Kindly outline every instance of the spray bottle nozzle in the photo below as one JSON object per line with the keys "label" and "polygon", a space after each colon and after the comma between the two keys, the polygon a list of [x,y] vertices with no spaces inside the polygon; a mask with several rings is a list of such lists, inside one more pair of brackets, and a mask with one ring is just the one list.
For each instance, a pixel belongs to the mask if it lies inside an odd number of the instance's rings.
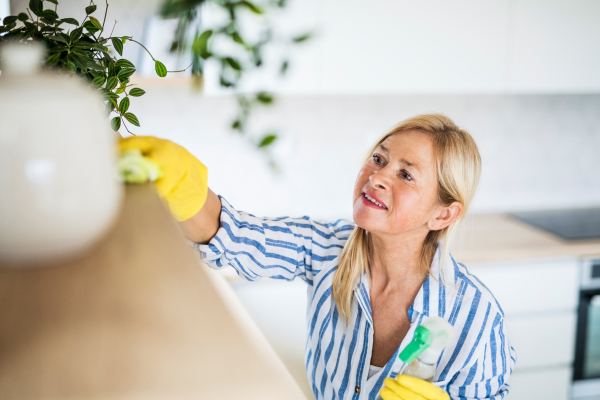
{"label": "spray bottle nozzle", "polygon": [[426,353],[428,359],[433,358],[437,359],[446,345],[454,338],[454,327],[442,318],[438,317],[430,317],[423,324],[416,328],[413,339],[405,349],[400,353],[399,358],[406,364],[410,363],[417,358],[424,352],[429,349]]}

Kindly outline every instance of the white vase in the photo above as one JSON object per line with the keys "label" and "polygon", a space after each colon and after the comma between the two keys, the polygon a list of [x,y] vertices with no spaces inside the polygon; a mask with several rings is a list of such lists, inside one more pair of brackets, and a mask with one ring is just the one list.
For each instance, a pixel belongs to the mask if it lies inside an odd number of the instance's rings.
{"label": "white vase", "polygon": [[41,60],[45,50],[41,45],[25,45],[9,44],[2,47],[2,72],[0,76],[0,265],[38,265],[71,257],[91,247],[109,228],[117,216],[122,195],[122,187],[116,178],[115,145],[115,134],[110,131],[107,118],[103,115],[101,97],[75,77],[40,72]]}

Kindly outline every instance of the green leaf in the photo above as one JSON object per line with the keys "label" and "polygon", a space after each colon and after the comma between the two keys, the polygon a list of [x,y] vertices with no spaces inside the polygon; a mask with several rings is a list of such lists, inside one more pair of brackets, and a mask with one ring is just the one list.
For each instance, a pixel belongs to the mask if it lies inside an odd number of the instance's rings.
{"label": "green leaf", "polygon": [[72,24],[78,26],[79,24],[79,23],[76,19],[72,18],[62,18],[64,19],[60,19],[60,21],[65,23]]}
{"label": "green leaf", "polygon": [[125,91],[126,85],[127,82],[122,82],[118,89],[115,92],[117,95],[123,93]]}
{"label": "green leaf", "polygon": [[167,70],[164,64],[161,62],[157,60],[155,60],[155,70],[158,76],[161,77],[165,77],[167,74]]}
{"label": "green leaf", "polygon": [[243,39],[239,33],[237,32],[233,32],[231,35],[231,36],[234,41],[235,42],[242,45],[245,45],[245,43]]}
{"label": "green leaf", "polygon": [[118,80],[117,77],[113,76],[108,78],[105,88],[109,90],[110,90],[114,89],[117,85],[118,84]]}
{"label": "green leaf", "polygon": [[47,1],[56,5],[58,5],[58,1],[56,0],[44,0]]}
{"label": "green leaf", "polygon": [[121,113],[125,113],[128,109],[130,104],[130,101],[128,97],[125,97],[120,101],[119,106],[119,110]]}
{"label": "green leaf", "polygon": [[140,125],[137,117],[132,113],[126,113],[122,115],[132,124],[139,127]]}
{"label": "green leaf", "polygon": [[113,103],[112,101],[108,101],[105,106],[105,113],[107,117],[109,116],[114,109],[115,108]]}
{"label": "green leaf", "polygon": [[101,86],[105,83],[106,79],[105,76],[101,75],[93,79],[92,83],[96,86]]}
{"label": "green leaf", "polygon": [[242,127],[242,123],[240,119],[237,119],[233,121],[231,125],[231,128],[235,130],[241,130]]}
{"label": "green leaf", "polygon": [[70,42],[63,37],[63,36],[56,35],[54,36],[50,36],[46,37],[50,40],[51,40],[64,43],[66,44]]}
{"label": "green leaf", "polygon": [[311,33],[308,33],[295,37],[291,40],[296,43],[300,43],[305,41],[309,39],[312,35]]}
{"label": "green leaf", "polygon": [[274,99],[273,95],[269,93],[265,92],[260,92],[256,94],[256,100],[264,104],[269,104],[273,103]]}
{"label": "green leaf", "polygon": [[85,8],[86,15],[92,14],[92,13],[96,11],[97,7],[96,5],[92,5]]}
{"label": "green leaf", "polygon": [[67,43],[71,43],[70,38],[70,36],[64,33],[60,32],[55,35],[58,36],[64,39],[63,42]]}
{"label": "green leaf", "polygon": [[234,69],[240,71],[241,69],[241,68],[238,62],[232,58],[230,57],[226,57],[224,60]]}
{"label": "green leaf", "polygon": [[287,71],[289,67],[289,61],[286,60],[282,62],[280,69],[280,74],[282,75],[286,74]]}
{"label": "green leaf", "polygon": [[109,90],[103,89],[103,92],[106,99],[110,101],[114,102],[114,103],[116,107],[116,100],[117,100],[119,96],[115,93]]}
{"label": "green leaf", "polygon": [[277,138],[277,135],[273,134],[266,134],[259,143],[258,146],[259,148],[263,148],[268,146],[272,144]]}
{"label": "green leaf", "polygon": [[16,22],[18,19],[18,17],[16,16],[8,16],[3,19],[3,23],[5,26]]}
{"label": "green leaf", "polygon": [[111,123],[111,127],[113,130],[114,131],[118,131],[121,125],[121,119],[118,115],[117,117],[112,118]]}
{"label": "green leaf", "polygon": [[71,60],[79,69],[83,70],[87,69],[87,65],[86,61],[87,61],[85,58],[80,56],[73,53],[72,52],[69,56]]}
{"label": "green leaf", "polygon": [[129,61],[130,60],[124,59],[123,58],[118,60],[115,63],[117,67],[126,68],[135,68],[134,64]]}
{"label": "green leaf", "polygon": [[192,45],[192,50],[194,54],[199,55],[206,54],[207,52],[207,46],[209,38],[212,36],[213,31],[211,30],[207,30],[195,39]]}
{"label": "green leaf", "polygon": [[258,14],[260,15],[264,13],[263,10],[254,4],[249,2],[250,1],[243,1],[239,3],[245,6],[253,12],[253,13]]}
{"label": "green leaf", "polygon": [[83,50],[76,48],[71,48],[71,54],[75,54],[78,56],[85,58],[87,62],[87,57],[90,55]]}
{"label": "green leaf", "polygon": [[108,73],[109,77],[112,76],[116,77],[117,75],[117,70],[114,64],[115,63],[110,63],[108,67]]}
{"label": "green leaf", "polygon": [[129,95],[135,97],[139,97],[145,94],[146,93],[143,89],[139,88],[134,88],[130,90]]}
{"label": "green leaf", "polygon": [[67,46],[56,46],[51,48],[50,48],[49,52],[52,53],[60,53],[69,49]]}
{"label": "green leaf", "polygon": [[101,28],[102,30],[102,25],[95,17],[91,16],[90,15],[89,19],[93,26],[100,30]]}
{"label": "green leaf", "polygon": [[83,32],[83,28],[80,27],[75,29],[69,34],[71,43],[76,42],[81,36]]}
{"label": "green leaf", "polygon": [[59,18],[57,13],[55,11],[48,9],[46,10],[45,10],[41,13],[41,17],[47,19],[51,21],[55,21]]}
{"label": "green leaf", "polygon": [[91,21],[86,21],[83,25],[84,28],[89,32],[93,34],[94,33],[100,30],[96,27],[94,25]]}
{"label": "green leaf", "polygon": [[122,57],[123,47],[123,43],[121,39],[119,38],[113,38],[111,39],[113,46],[113,47]]}
{"label": "green leaf", "polygon": [[42,0],[30,0],[29,3],[29,8],[35,15],[40,16],[43,11],[43,4]]}
{"label": "green leaf", "polygon": [[108,48],[99,43],[93,42],[94,43],[89,43],[89,47],[90,47],[95,50],[99,51],[104,52],[108,51]]}
{"label": "green leaf", "polygon": [[53,54],[47,58],[46,62],[46,66],[50,67],[55,65],[57,64],[59,60],[61,55],[60,52],[56,52],[58,53]]}
{"label": "green leaf", "polygon": [[25,13],[19,13],[17,17],[20,21],[24,21],[23,22],[28,20],[29,18],[29,16]]}
{"label": "green leaf", "polygon": [[118,72],[117,76],[120,81],[123,82],[124,80],[129,78],[136,70],[133,68],[125,68],[127,69],[122,69]]}
{"label": "green leaf", "polygon": [[126,41],[130,39],[132,39],[132,37],[130,36],[122,36],[121,38],[124,45]]}
{"label": "green leaf", "polygon": [[88,59],[87,62],[87,66],[90,70],[91,69],[98,71],[104,71],[104,67],[98,64],[96,61]]}

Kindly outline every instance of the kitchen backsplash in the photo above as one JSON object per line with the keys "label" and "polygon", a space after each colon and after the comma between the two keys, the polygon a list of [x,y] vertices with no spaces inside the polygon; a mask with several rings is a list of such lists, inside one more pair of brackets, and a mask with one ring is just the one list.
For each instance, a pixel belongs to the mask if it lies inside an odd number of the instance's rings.
{"label": "kitchen backsplash", "polygon": [[248,139],[230,131],[229,126],[236,113],[235,101],[228,97],[205,97],[192,93],[187,83],[174,81],[170,86],[143,86],[148,93],[136,101],[131,110],[142,120],[142,127],[134,130],[136,134],[159,136],[173,140],[187,147],[209,168],[209,186],[237,208],[262,216],[307,215],[317,218],[351,218],[353,184],[362,159],[370,145],[390,127],[408,117],[422,113],[443,112],[474,136],[484,163],[478,192],[472,206],[473,213],[595,206],[600,206],[600,95],[384,95],[362,96],[280,96],[274,106],[261,108],[250,120],[250,131],[255,133],[254,141],[265,131],[277,131],[280,137],[272,152],[280,170],[274,173],[267,165],[267,159]]}

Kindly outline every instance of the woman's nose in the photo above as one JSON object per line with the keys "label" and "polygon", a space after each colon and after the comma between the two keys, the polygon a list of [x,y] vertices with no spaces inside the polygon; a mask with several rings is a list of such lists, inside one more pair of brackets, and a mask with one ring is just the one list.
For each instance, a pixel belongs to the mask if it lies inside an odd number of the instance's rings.
{"label": "woman's nose", "polygon": [[369,179],[371,183],[372,186],[379,189],[386,190],[390,188],[390,184],[389,179],[383,171],[385,171],[382,169],[370,175]]}

